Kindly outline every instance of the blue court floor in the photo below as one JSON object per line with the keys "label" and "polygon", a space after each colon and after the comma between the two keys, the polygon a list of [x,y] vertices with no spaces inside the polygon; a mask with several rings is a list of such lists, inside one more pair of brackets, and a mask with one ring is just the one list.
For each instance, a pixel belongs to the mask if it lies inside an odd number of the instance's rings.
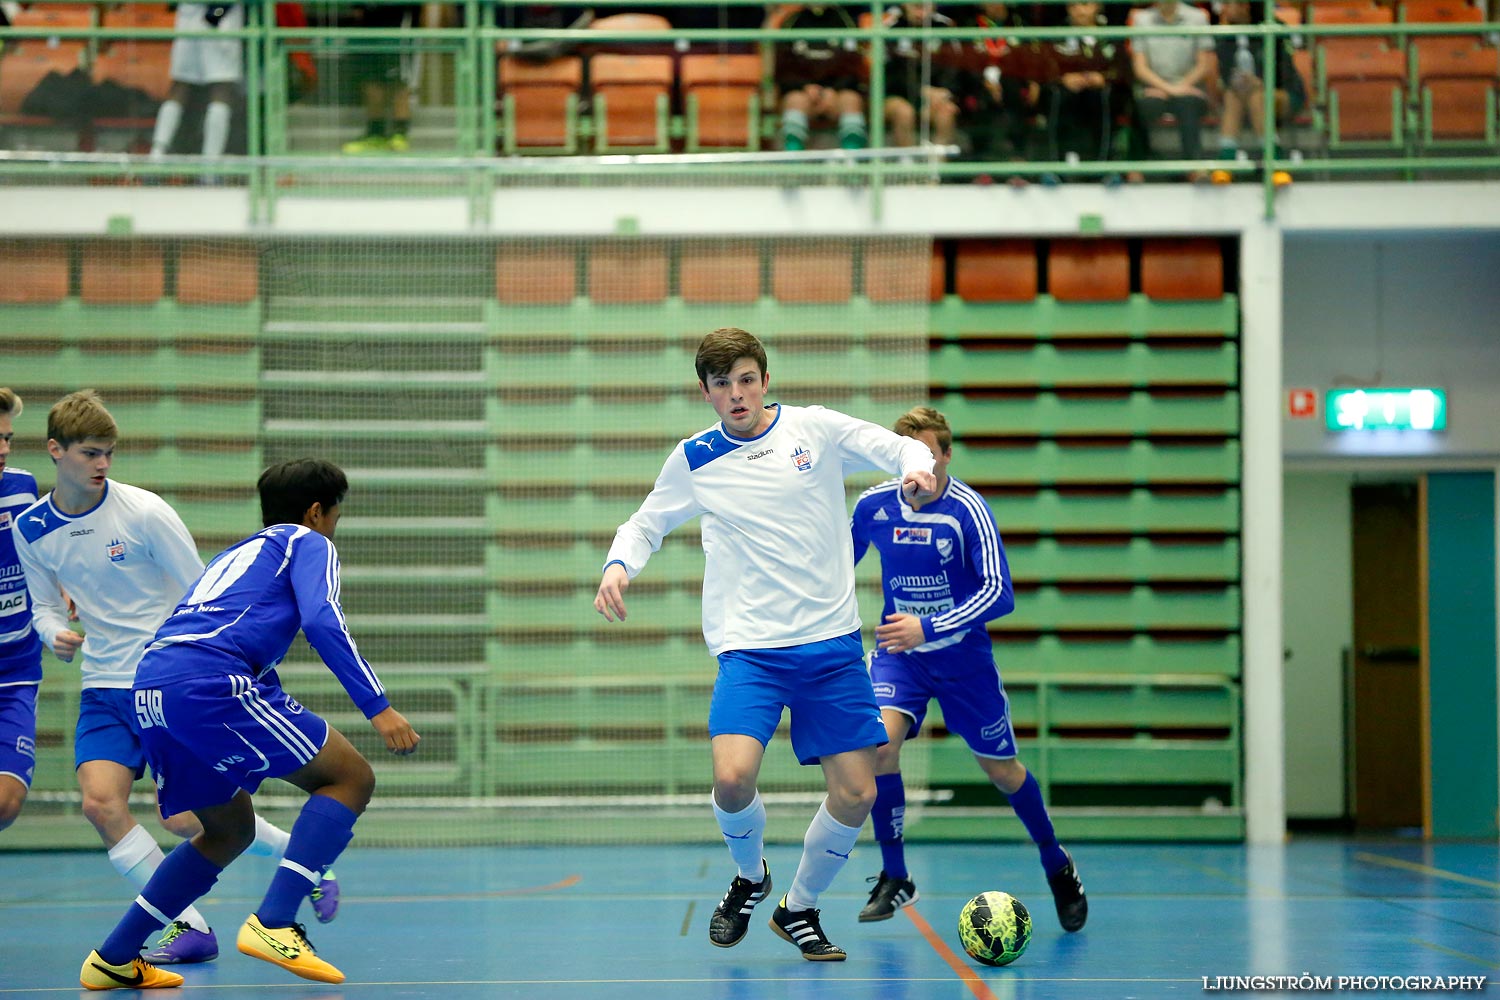
{"label": "blue court floor", "polygon": [[[212,964],[186,968],[185,992],[219,1000],[257,998],[381,1000],[515,997],[564,1000],[804,1000],[956,1000],[1191,997],[1213,994],[1221,976],[1471,977],[1500,978],[1500,866],[1495,845],[1296,839],[1282,849],[1235,845],[1075,845],[1074,853],[1092,905],[1089,925],[1075,936],[1061,932],[1033,849],[1017,845],[910,845],[909,856],[922,899],[888,922],[860,925],[855,920],[880,854],[863,842],[822,905],[824,928],[851,956],[842,964],[808,964],[757,917],[745,942],[730,951],[709,946],[706,922],[732,872],[723,847],[351,849],[337,865],[346,901],[335,923],[308,929],[316,947],[350,977],[338,988],[304,982],[234,951],[236,927],[259,900],[271,862],[247,856],[232,867],[201,907],[220,935],[221,956]],[[76,970],[132,896],[100,853],[0,853],[0,998],[80,995]],[[1036,928],[1028,953],[1006,969],[979,967],[963,956],[954,927],[962,902],[985,889],[1006,889],[1031,907]],[[800,847],[772,846],[768,857],[778,887],[789,885]],[[1366,988],[1362,995],[1440,994]]]}

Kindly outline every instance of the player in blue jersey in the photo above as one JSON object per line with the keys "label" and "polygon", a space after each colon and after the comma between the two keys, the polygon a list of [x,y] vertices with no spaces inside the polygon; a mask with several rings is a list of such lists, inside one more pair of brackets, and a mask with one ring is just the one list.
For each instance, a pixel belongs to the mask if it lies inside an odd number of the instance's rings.
{"label": "player in blue jersey", "polygon": [[[130,814],[128,794],[146,765],[129,689],[146,644],[203,568],[192,538],[174,510],[158,495],[108,478],[118,427],[97,393],[85,389],[62,398],[47,414],[47,446],[57,474],[55,488],[21,513],[14,538],[31,600],[33,625],[43,644],[69,663],[82,651],[82,690],[75,740],[75,774],[82,796],[82,809],[107,847],[110,864],[136,888],[143,887],[164,856],[156,841]],[[173,920],[148,956],[156,964],[203,962],[218,957],[217,940],[200,912],[191,907]],[[268,822],[258,820],[255,853],[279,858],[289,835]],[[162,821],[177,836],[190,837],[199,830],[192,814]],[[337,897],[329,893],[323,904],[337,906]],[[84,632],[74,626],[74,605]]]}
{"label": "player in blue jersey", "polygon": [[880,554],[884,607],[868,669],[889,740],[877,751],[875,800],[871,820],[884,864],[859,921],[883,921],[919,897],[907,868],[902,833],[906,799],[898,759],[904,741],[918,736],[930,701],[937,698],[947,729],[964,739],[987,777],[1006,797],[1039,849],[1061,926],[1070,933],[1084,927],[1088,902],[1072,859],[1058,841],[1036,780],[1018,759],[1008,700],[994,658],[986,623],[1014,610],[1014,595],[1004,548],[991,511],[979,492],[948,474],[953,436],[944,415],[925,405],[909,411],[895,423],[896,433],[921,441],[935,457],[936,496],[910,498],[895,480],[871,488],[857,500],[851,520],[855,562],[873,545]]}
{"label": "player in blue jersey", "polygon": [[821,408],[764,403],[769,383],[765,350],[756,338],[739,329],[720,329],[701,341],[695,364],[701,390],[720,422],[674,446],[649,497],[614,537],[594,606],[609,621],[625,619],[624,591],[671,529],[700,515],[705,565],[702,604],[704,636],[719,665],[709,712],[715,815],[738,872],[710,920],[709,941],[719,947],[734,947],[745,935],[753,908],[772,891],[769,867],[763,856],[766,811],[756,786],[766,744],[789,708],[793,749],[802,764],[822,766],[828,793],[806,834],[802,858],[791,886],[774,911],[770,927],[813,961],[842,961],[847,955],[824,935],[815,903],[846,862],[875,797],[875,746],[886,738],[865,671],[851,556],[845,526],[845,474],[854,469],[878,468],[897,473],[910,492],[933,490],[932,458],[925,447],[867,422]]}
{"label": "player in blue jersey", "polygon": [[12,535],[21,512],[37,500],[36,479],[28,472],[7,466],[13,435],[13,419],[23,412],[23,400],[10,389],[0,387],[0,831],[14,823],[27,797],[34,770],[37,692],[42,677],[41,662],[42,645],[31,624],[31,607]]}
{"label": "player in blue jersey", "polygon": [[224,868],[250,846],[257,825],[250,796],[266,778],[281,778],[309,793],[268,892],[238,932],[238,950],[316,982],[342,983],[344,973],[317,956],[296,916],[300,902],[347,845],[376,784],[371,766],[336,728],[289,697],[275,672],[300,629],[394,755],[414,753],[420,737],[394,707],[348,631],[341,605],[339,561],[332,542],[348,483],[342,471],[327,461],[302,459],[269,467],[258,481],[264,529],[217,555],[154,636],[136,672],[131,700],[164,815],[195,811],[203,830],[168,855],[108,938],[83,963],[79,981],[89,989],[178,986],[184,980],[137,957],[142,941],[174,913],[208,892]]}

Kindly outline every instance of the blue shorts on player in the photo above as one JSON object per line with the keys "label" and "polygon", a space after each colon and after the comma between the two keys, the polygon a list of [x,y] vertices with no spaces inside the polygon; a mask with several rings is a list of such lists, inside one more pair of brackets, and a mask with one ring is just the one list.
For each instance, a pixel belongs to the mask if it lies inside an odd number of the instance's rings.
{"label": "blue shorts on player", "polygon": [[146,760],[136,725],[131,690],[124,688],[89,687],[82,689],[78,722],[75,731],[75,769],[86,762],[100,760],[117,763],[131,770],[137,779],[143,775]]}
{"label": "blue shorts on player", "polygon": [[863,648],[857,632],[842,637],[787,647],[764,649],[730,650],[718,655],[719,668],[710,706],[708,723],[710,737],[727,734],[748,735],[767,745],[778,726],[784,708],[791,710],[791,747],[802,765],[816,764],[823,757],[888,742],[863,664]]}
{"label": "blue shorts on player", "polygon": [[306,765],[324,746],[330,729],[327,722],[298,703],[281,688],[274,670],[257,679],[243,673],[206,673],[182,676],[149,668],[172,658],[170,652],[149,653],[138,671],[134,691],[135,707],[143,744],[156,782],[163,816],[228,802],[241,789],[254,794],[264,779],[284,776]]}
{"label": "blue shorts on player", "polygon": [[937,652],[873,653],[870,661],[869,676],[879,708],[897,711],[913,719],[906,738],[913,739],[919,734],[931,699],[937,699],[947,730],[961,737],[977,756],[1000,759],[1016,758],[1017,750],[1011,723],[1009,702],[992,655],[966,655],[947,650]]}
{"label": "blue shorts on player", "polygon": [[12,776],[29,788],[33,777],[35,758],[36,713],[38,684],[17,684],[0,687],[0,774]]}

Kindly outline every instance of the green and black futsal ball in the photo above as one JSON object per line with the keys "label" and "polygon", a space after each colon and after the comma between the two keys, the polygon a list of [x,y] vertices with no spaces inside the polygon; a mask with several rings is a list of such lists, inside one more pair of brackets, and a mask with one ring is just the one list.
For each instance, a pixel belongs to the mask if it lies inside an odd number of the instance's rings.
{"label": "green and black futsal ball", "polygon": [[1024,953],[1031,939],[1032,925],[1029,913],[1020,901],[1003,891],[987,891],[973,898],[962,909],[959,919],[959,938],[966,952],[978,962],[995,966],[1004,966],[1014,961]]}

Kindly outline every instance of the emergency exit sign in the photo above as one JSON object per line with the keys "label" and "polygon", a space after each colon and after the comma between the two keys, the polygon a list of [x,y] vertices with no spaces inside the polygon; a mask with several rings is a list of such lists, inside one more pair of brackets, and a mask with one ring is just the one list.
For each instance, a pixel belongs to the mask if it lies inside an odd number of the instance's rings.
{"label": "emergency exit sign", "polygon": [[1446,429],[1446,395],[1443,390],[1434,388],[1329,389],[1325,397],[1326,427],[1332,431],[1408,430],[1439,431]]}

